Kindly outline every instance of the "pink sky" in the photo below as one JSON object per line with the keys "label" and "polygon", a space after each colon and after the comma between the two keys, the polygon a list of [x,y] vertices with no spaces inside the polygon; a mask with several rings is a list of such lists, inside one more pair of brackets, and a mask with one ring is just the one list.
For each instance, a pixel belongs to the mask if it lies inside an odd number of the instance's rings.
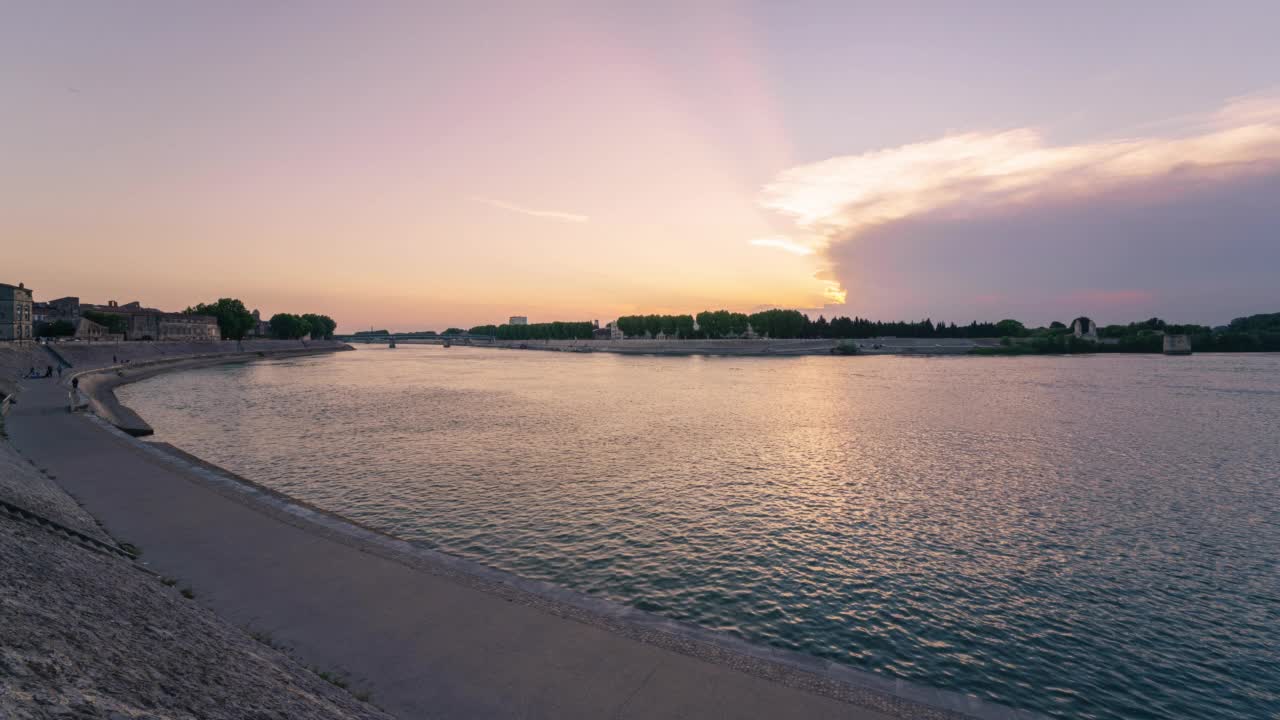
{"label": "pink sky", "polygon": [[[1129,314],[1159,303],[1173,312],[1242,313],[1271,298],[1262,285],[1220,307],[1204,305],[1205,288],[1158,282],[1104,283],[1088,276],[1032,296],[1025,288],[926,288],[878,263],[913,241],[898,231],[923,218],[963,224],[1065,201],[1106,204],[1119,195],[1174,197],[1169,173],[1196,168],[1200,184],[1226,184],[1273,172],[1280,157],[1280,116],[1274,101],[1280,53],[1266,31],[1276,13],[1264,4],[1225,18],[1190,8],[1128,18],[1093,7],[1064,18],[1031,11],[951,18],[824,6],[687,6],[513,5],[414,9],[399,4],[276,6],[232,2],[198,8],[142,2],[119,6],[43,3],[12,11],[0,33],[0,202],[1,282],[26,282],[42,300],[74,293],[87,301],[134,300],[171,309],[230,295],[264,311],[327,312],[347,331],[370,326],[413,329],[496,322],[516,313],[536,320],[613,318],[625,313],[778,306],[897,318],[920,313],[955,321],[1030,313],[1029,323],[1068,316],[1074,303]],[[1256,262],[1270,257],[1254,227],[1233,227],[1229,217],[1214,225],[1214,238]],[[914,260],[929,270],[944,251],[922,246]],[[1166,269],[1203,284],[1215,282],[1190,266]],[[1071,34],[1094,49],[1080,58]]]}

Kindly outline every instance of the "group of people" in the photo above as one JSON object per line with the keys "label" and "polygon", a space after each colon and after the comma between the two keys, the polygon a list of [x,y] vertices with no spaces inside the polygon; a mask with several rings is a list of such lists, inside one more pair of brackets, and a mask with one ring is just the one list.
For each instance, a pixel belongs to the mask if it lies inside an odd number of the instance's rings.
{"label": "group of people", "polygon": [[[27,379],[32,379],[49,378],[53,376],[55,371],[54,366],[48,366],[43,374],[38,371],[34,366],[30,368],[28,372],[24,377]],[[63,369],[60,365],[56,370],[58,377],[61,378]]]}

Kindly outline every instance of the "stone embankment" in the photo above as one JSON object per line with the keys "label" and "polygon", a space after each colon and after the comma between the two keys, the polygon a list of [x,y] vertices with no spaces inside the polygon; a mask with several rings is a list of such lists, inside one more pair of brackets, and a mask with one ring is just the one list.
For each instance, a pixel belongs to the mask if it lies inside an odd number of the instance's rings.
{"label": "stone embankment", "polygon": [[[0,443],[0,612],[0,718],[244,718],[248,717],[387,718],[386,714],[196,604],[173,585],[145,570],[130,557],[135,549],[122,547],[58,484],[54,476],[24,459],[4,439]],[[18,392],[17,378],[29,370],[69,362],[77,368],[110,366],[114,357],[129,374],[146,367],[167,366],[200,357],[226,361],[227,356],[332,351],[332,343],[300,348],[298,343],[249,343],[247,348],[230,343],[124,343],[117,345],[62,345],[57,354],[34,344],[0,346],[0,396]],[[57,377],[24,383],[57,383]]]}
{"label": "stone embankment", "polygon": [[66,345],[56,348],[57,355],[71,365],[69,378],[79,379],[80,402],[84,402],[98,415],[122,430],[134,436],[150,435],[154,431],[136,412],[120,403],[114,395],[114,389],[122,385],[139,381],[163,372],[223,363],[236,360],[249,360],[265,357],[285,357],[350,350],[345,344],[335,341],[282,341],[261,340],[240,342],[136,343]]}
{"label": "stone embankment", "polygon": [[81,507],[42,472],[20,457],[7,442],[0,441],[0,638],[0,717],[18,720],[53,718],[206,718],[210,719],[273,718],[383,719],[390,716],[303,667],[287,655],[227,623],[130,559],[124,552],[110,551],[116,544]]}
{"label": "stone embankment", "polygon": [[27,373],[31,368],[38,367],[42,370],[55,361],[40,346],[28,343],[0,342],[0,398],[16,393],[18,386],[18,379]]}
{"label": "stone embankment", "polygon": [[342,343],[334,341],[268,340],[245,340],[241,341],[140,342],[98,343],[59,343],[48,346],[78,370],[105,367],[116,364],[154,362],[199,356],[216,356],[240,354],[252,355],[258,353],[276,354],[281,352],[327,350],[343,347]]}

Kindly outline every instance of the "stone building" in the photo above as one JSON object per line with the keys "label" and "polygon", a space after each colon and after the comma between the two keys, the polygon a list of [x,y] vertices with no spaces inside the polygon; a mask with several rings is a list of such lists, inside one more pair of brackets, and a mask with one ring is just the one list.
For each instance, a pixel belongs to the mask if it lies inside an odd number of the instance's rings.
{"label": "stone building", "polygon": [[32,320],[33,328],[37,333],[42,323],[49,323],[55,321],[55,309],[47,302],[33,301],[32,306]]}
{"label": "stone building", "polygon": [[49,301],[47,304],[52,310],[51,321],[62,320],[66,320],[74,325],[80,320],[80,301],[78,297],[69,296]]}
{"label": "stone building", "polygon": [[254,309],[251,314],[253,318],[254,324],[249,333],[252,337],[268,338],[273,336],[270,323],[271,322],[262,320],[259,309]]}
{"label": "stone building", "polygon": [[33,329],[36,335],[42,335],[47,326],[59,322],[66,322],[73,328],[78,327],[81,319],[79,297],[66,297],[46,302],[34,302],[32,315],[33,319]]}
{"label": "stone building", "polygon": [[1076,338],[1098,342],[1097,328],[1096,324],[1090,318],[1081,316],[1075,319],[1072,324],[1071,331]]}
{"label": "stone building", "polygon": [[32,291],[22,283],[16,286],[0,283],[0,341],[25,341],[33,338],[33,312]]}
{"label": "stone building", "polygon": [[92,321],[86,318],[80,318],[75,321],[75,331],[73,336],[79,340],[91,342],[100,341],[124,341],[124,335],[110,333],[107,327]]}
{"label": "stone building", "polygon": [[217,340],[222,337],[215,317],[206,315],[190,315],[182,313],[169,313],[157,309],[144,307],[136,301],[122,305],[110,300],[107,305],[83,305],[82,310],[120,317],[125,321],[124,338],[129,341],[146,340],[176,341],[181,340]]}

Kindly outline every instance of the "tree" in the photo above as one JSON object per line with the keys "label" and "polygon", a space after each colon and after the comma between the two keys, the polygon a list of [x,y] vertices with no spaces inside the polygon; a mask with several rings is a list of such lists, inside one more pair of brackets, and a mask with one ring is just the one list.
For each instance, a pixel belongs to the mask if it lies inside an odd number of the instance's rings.
{"label": "tree", "polygon": [[217,321],[222,339],[240,340],[254,327],[255,323],[253,316],[239,299],[221,298],[211,304],[201,303],[193,307],[188,307],[183,313],[188,314],[213,316]]}
{"label": "tree", "polygon": [[309,323],[300,316],[288,313],[276,313],[269,321],[273,335],[279,339],[300,339],[312,331]]}
{"label": "tree", "polygon": [[677,337],[684,338],[690,338],[695,334],[694,325],[694,319],[692,315],[684,314],[674,316],[673,321],[674,333]]}
{"label": "tree", "polygon": [[465,334],[466,331],[462,329],[454,327],[450,327],[443,331],[442,335],[458,335]]}
{"label": "tree", "polygon": [[301,316],[307,323],[310,328],[310,332],[313,338],[320,339],[332,339],[333,332],[336,328],[336,321],[326,315],[312,314],[308,313]]}
{"label": "tree", "polygon": [[89,310],[82,310],[82,317],[105,327],[110,334],[126,335],[129,324],[126,319],[120,315]]}
{"label": "tree", "polygon": [[776,339],[797,338],[806,336],[810,323],[807,317],[798,311],[793,310],[772,309],[750,315],[748,321],[752,329],[756,334]]}
{"label": "tree", "polygon": [[50,323],[46,322],[37,323],[35,329],[36,336],[41,337],[65,337],[74,335],[75,331],[75,326],[67,320],[60,319]]}
{"label": "tree", "polygon": [[1021,322],[1011,319],[1005,319],[996,323],[995,327],[1000,336],[1015,337],[1022,337],[1028,334],[1025,327]]}
{"label": "tree", "polygon": [[504,324],[496,327],[496,332],[492,333],[498,340],[557,339],[592,339],[595,327],[590,321],[570,322],[558,321],[554,322],[519,325]]}
{"label": "tree", "polygon": [[1049,324],[1049,329],[1053,330],[1062,329],[1066,329],[1066,325],[1058,321],[1054,321]]}

